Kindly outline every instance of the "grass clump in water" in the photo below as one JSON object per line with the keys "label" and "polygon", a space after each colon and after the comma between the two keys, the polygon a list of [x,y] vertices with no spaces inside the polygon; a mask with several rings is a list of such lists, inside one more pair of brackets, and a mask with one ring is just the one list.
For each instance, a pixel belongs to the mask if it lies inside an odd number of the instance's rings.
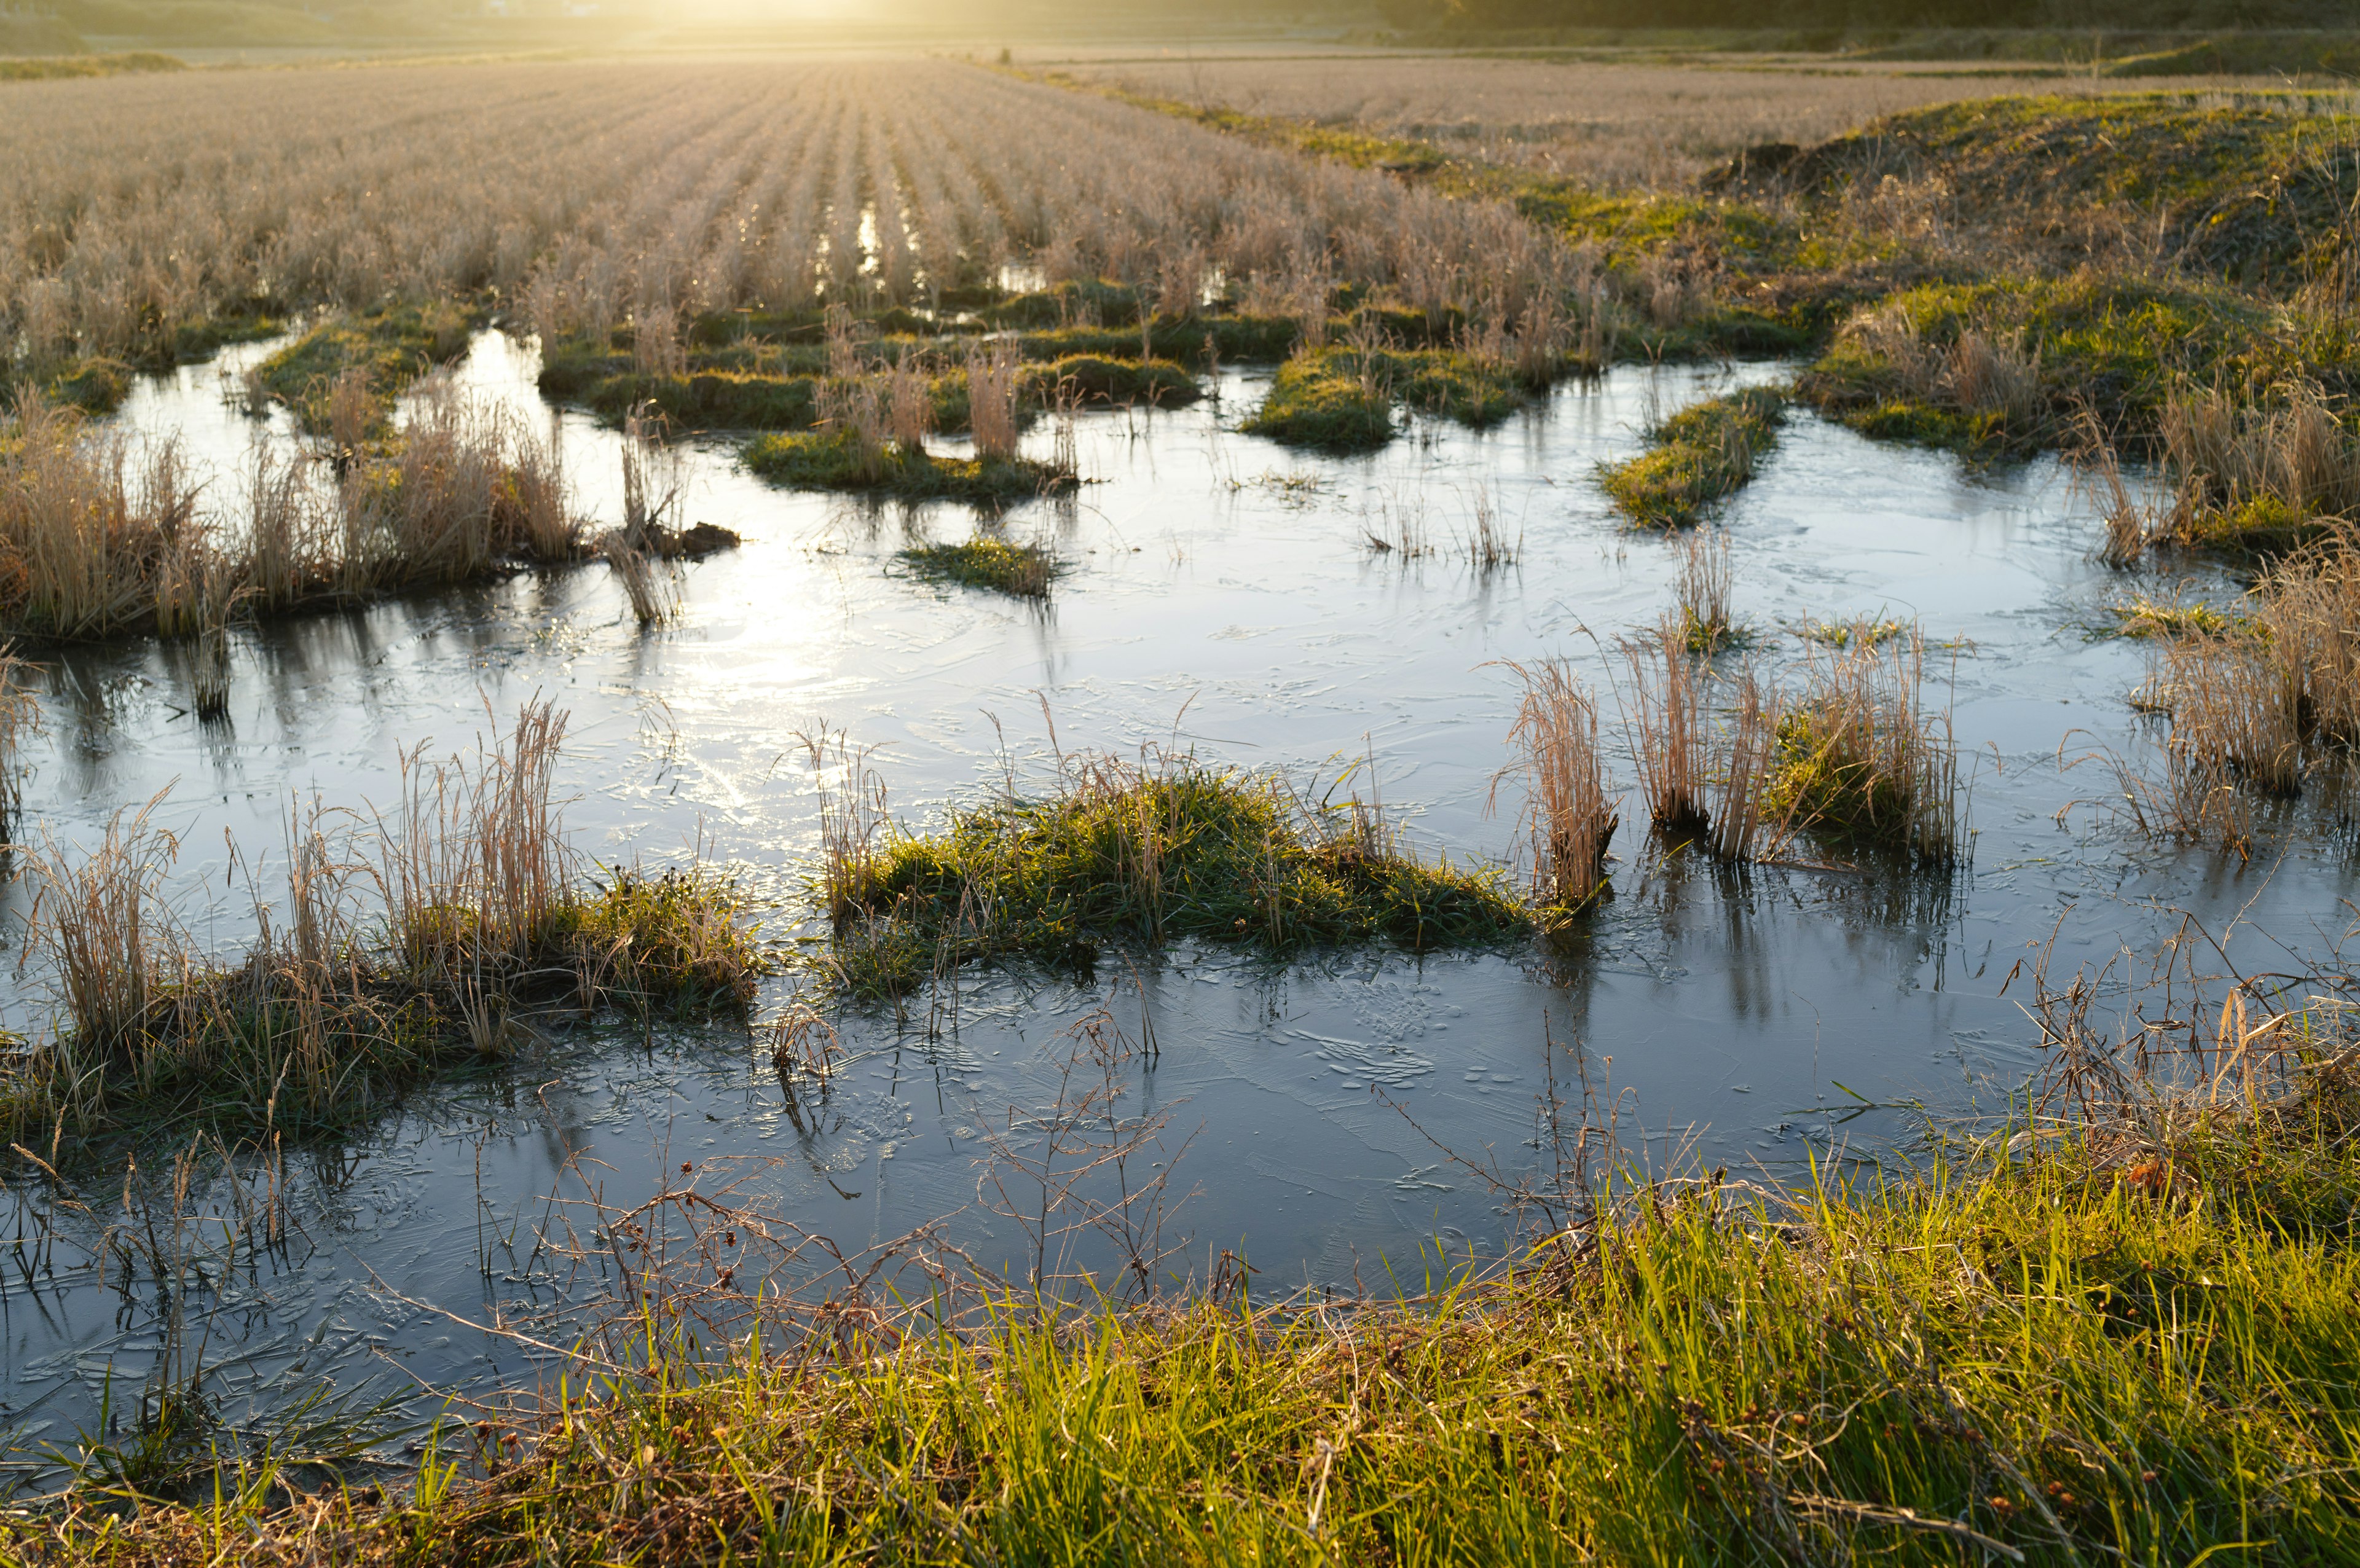
{"label": "grass clump in water", "polygon": [[368,406],[361,419],[363,435],[375,438],[387,430],[394,399],[413,379],[464,353],[477,320],[454,301],[440,300],[427,304],[403,306],[367,316],[341,316],[324,321],[263,362],[257,372],[258,386],[292,409],[300,425],[311,434],[344,436],[355,419],[352,412],[338,407],[339,397],[365,397]]}
{"label": "grass clump in water", "polygon": [[2114,624],[2100,634],[2136,639],[2196,636],[2224,637],[2251,628],[2247,617],[2233,616],[2205,603],[2160,602],[2141,596],[2108,606]]}
{"label": "grass clump in water", "polygon": [[966,541],[914,547],[900,552],[900,557],[923,576],[1026,597],[1043,598],[1062,567],[1054,555],[1043,547],[980,535]]}
{"label": "grass clump in water", "polygon": [[1246,433],[1263,436],[1288,445],[1340,452],[1373,451],[1389,443],[1396,433],[1393,387],[1369,354],[1346,357],[1332,354],[1301,354],[1282,365],[1261,408],[1239,428]]}
{"label": "grass clump in water", "polygon": [[1960,811],[1957,752],[1947,713],[1930,713],[1922,704],[1922,639],[1914,635],[1907,640],[1857,640],[1824,663],[1814,659],[1806,693],[1778,719],[1764,799],[1764,815],[1832,840],[1893,851],[1931,865],[1947,865],[1957,856]]}
{"label": "grass clump in water", "polygon": [[1506,942],[1530,930],[1531,917],[1497,876],[1419,858],[1371,806],[1312,804],[1276,776],[1211,768],[1188,756],[1126,759],[1101,756],[1065,758],[1059,789],[1043,797],[1011,796],[953,812],[943,831],[850,846],[832,857],[819,891],[835,924],[836,976],[857,996],[895,996],[954,963],[1007,955],[1046,961],[1087,961],[1105,942],[1158,944],[1179,939],[1285,953],[1309,946],[1384,940],[1412,949]]}
{"label": "grass clump in water", "polygon": [[408,756],[402,809],[366,844],[329,837],[319,809],[290,822],[285,903],[261,909],[262,932],[242,962],[226,965],[194,954],[160,893],[180,844],[141,811],[112,822],[102,844],[77,862],[46,842],[32,867],[42,890],[29,945],[49,962],[61,1024],[0,1065],[6,1136],[49,1146],[127,1127],[154,1128],[195,1117],[220,1126],[301,1133],[349,1127],[381,1111],[410,1086],[442,1071],[507,1060],[532,1041],[531,1011],[553,1007],[691,1015],[744,1008],[764,963],[736,885],[702,868],[579,879],[551,801],[551,775],[564,716],[532,703],[508,736],[475,757],[431,766]]}
{"label": "grass clump in water", "polygon": [[878,492],[907,499],[953,499],[1003,506],[1026,498],[1072,489],[1078,482],[1072,470],[1018,455],[986,454],[972,459],[940,456],[902,442],[866,440],[855,430],[826,430],[807,433],[774,433],[759,438],[746,447],[742,460],[749,472],[775,485],[794,488]]}
{"label": "grass clump in water", "polygon": [[1897,638],[1911,629],[1909,624],[1891,617],[1857,617],[1848,620],[1822,619],[1799,623],[1788,628],[1804,643],[1843,650],[1860,647],[1875,647]]}
{"label": "grass clump in water", "polygon": [[1694,524],[1710,508],[1751,480],[1760,457],[1774,445],[1784,413],[1784,397],[1773,388],[1754,387],[1699,402],[1667,418],[1648,433],[1649,450],[1623,463],[1601,468],[1601,480],[1612,501],[1633,522],[1642,527],[1676,528]]}

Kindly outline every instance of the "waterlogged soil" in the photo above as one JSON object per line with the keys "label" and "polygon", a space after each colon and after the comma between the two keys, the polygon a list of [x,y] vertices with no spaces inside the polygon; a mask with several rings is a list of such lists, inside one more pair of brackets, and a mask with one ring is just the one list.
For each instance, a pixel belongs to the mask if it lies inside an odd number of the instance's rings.
{"label": "waterlogged soil", "polygon": [[[1921,621],[1972,780],[1972,861],[1953,880],[1899,880],[1831,864],[1723,876],[1619,833],[1612,893],[1583,935],[1550,953],[1425,956],[1360,950],[1277,965],[1225,953],[1104,958],[1093,976],[970,970],[956,996],[837,1016],[846,1056],[826,1100],[792,1103],[748,1030],[546,1027],[513,1065],[424,1093],[361,1137],[242,1166],[252,1187],[275,1185],[286,1228],[265,1247],[216,1172],[197,1181],[189,1210],[217,1216],[129,1251],[100,1244],[126,1216],[120,1161],[53,1194],[14,1176],[0,1224],[0,1428],[20,1479],[39,1475],[38,1447],[123,1419],[172,1343],[150,1256],[177,1253],[189,1338],[231,1416],[283,1406],[319,1378],[399,1398],[413,1416],[532,1381],[555,1354],[489,1330],[501,1322],[556,1345],[615,1286],[579,1199],[628,1207],[667,1182],[729,1181],[851,1253],[939,1219],[944,1236],[1018,1279],[1032,1262],[1020,1228],[978,1195],[989,1138],[1053,1096],[1075,1022],[1100,1007],[1158,1051],[1124,1069],[1127,1109],[1164,1113],[1175,1274],[1238,1251],[1274,1287],[1415,1280],[1435,1253],[1495,1250],[1506,1227],[1499,1195],[1450,1156],[1528,1172],[1544,1099],[1579,1100],[1579,1060],[1637,1162],[1703,1161],[1792,1181],[1825,1155],[1894,1157],[1922,1118],[1994,1114],[2035,1068],[2037,1033],[2002,984],[2054,939],[2058,972],[2155,946],[2191,912],[2235,952],[2322,957],[2354,884],[2347,858],[2303,811],[2252,865],[2137,842],[2086,804],[2115,792],[2100,767],[2060,768],[2102,747],[2152,766],[2155,736],[2125,700],[2147,671],[2140,646],[2086,635],[2131,582],[2090,561],[2098,524],[2055,464],[1980,472],[1797,416],[1757,480],[1727,508],[1739,609],[1765,663],[1800,660],[1795,624],[1863,615]],[[228,721],[201,724],[176,654],[142,642],[54,656],[26,801],[30,841],[91,844],[114,811],[145,800],[181,842],[169,887],[196,943],[226,953],[247,940],[298,796],[368,811],[396,800],[401,747],[462,748],[541,695],[573,713],[559,778],[574,841],[596,862],[668,864],[700,845],[770,900],[783,939],[817,841],[819,797],[797,734],[832,726],[873,747],[897,817],[917,827],[1001,784],[1047,781],[1052,749],[1175,745],[1320,784],[1360,758],[1417,845],[1470,860],[1513,857],[1518,789],[1493,791],[1517,682],[1497,661],[1562,653],[1603,683],[1614,638],[1669,606],[1678,546],[1620,525],[1595,482],[1658,411],[1781,368],[1623,370],[1484,434],[1427,422],[1373,457],[1315,458],[1235,433],[1268,374],[1225,372],[1216,397],[1186,410],[1083,415],[1078,496],[1021,507],[992,527],[1052,543],[1069,567],[1045,608],[913,578],[896,552],[978,526],[954,505],[911,511],[772,490],[738,471],[727,441],[683,443],[683,517],[738,530],[743,547],[685,567],[681,623],[643,633],[601,564],[238,633]],[[150,438],[178,432],[218,506],[236,506],[250,442],[291,436],[228,408],[213,366],[145,384],[120,418]],[[486,334],[459,373],[468,388],[555,427],[585,507],[619,517],[619,437],[538,401],[530,348]],[[1522,541],[1513,566],[1480,572],[1459,543],[1483,504]],[[15,1027],[45,1028],[50,1002],[37,964],[0,975]],[[1365,544],[1405,508],[1421,511],[1435,553],[1412,560]],[[535,1244],[572,1217],[588,1261]],[[786,975],[765,985],[765,1017],[798,985]],[[22,877],[0,887],[12,918],[31,901]],[[143,1181],[160,1180],[170,1152],[144,1149]],[[1615,774],[1633,776],[1608,705]]]}

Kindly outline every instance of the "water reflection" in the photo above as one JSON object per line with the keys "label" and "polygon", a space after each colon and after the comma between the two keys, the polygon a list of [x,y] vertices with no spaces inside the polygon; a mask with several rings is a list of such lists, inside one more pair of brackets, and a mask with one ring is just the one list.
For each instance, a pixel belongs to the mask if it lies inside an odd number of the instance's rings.
{"label": "water reflection", "polygon": [[[1365,1278],[1438,1236],[1478,1248],[1503,1238],[1498,1196],[1437,1151],[1530,1167],[1546,1104],[1590,1071],[1657,1155],[1688,1142],[1713,1163],[1789,1173],[1807,1154],[1908,1133],[1913,1102],[1952,1110],[1993,1103],[2031,1063],[2028,1032],[1999,981],[2054,931],[2062,964],[2168,936],[2179,906],[2301,942],[2352,888],[2349,849],[2312,831],[2345,805],[2309,803],[2285,858],[2249,866],[2136,844],[2066,806],[2092,788],[2053,760],[2069,730],[2136,757],[2152,745],[2122,700],[2144,670],[2138,650],[2078,632],[2115,583],[2086,559],[2095,528],[2050,464],[1972,476],[1944,457],[1874,446],[1803,418],[1730,516],[1739,613],[1774,662],[1800,657],[1784,625],[1869,613],[1921,617],[1929,637],[1963,639],[1953,719],[1976,774],[1973,859],[1952,878],[1852,867],[1731,869],[1620,837],[1613,895],[1581,926],[1518,954],[1327,953],[1285,964],[1185,950],[1069,973],[970,969],[945,993],[839,1018],[847,1056],[825,1093],[786,1083],[747,1031],[556,1028],[513,1072],[438,1088],[345,1143],[281,1151],[284,1247],[250,1249],[172,1299],[221,1315],[215,1343],[262,1391],[390,1368],[438,1389],[531,1373],[515,1346],[452,1321],[514,1312],[561,1335],[566,1301],[609,1288],[595,1269],[534,1251],[536,1229],[587,1194],[635,1204],[687,1162],[741,1159],[761,1201],[856,1249],[938,1219],[994,1268],[1021,1263],[1022,1228],[976,1201],[989,1131],[1047,1102],[1075,1026],[1102,1008],[1158,1049],[1124,1067],[1129,1105],[1164,1116],[1194,1258],[1235,1248],[1277,1283]],[[246,875],[265,887],[290,791],[359,809],[394,800],[402,746],[458,746],[540,692],[574,713],[561,779],[577,844],[596,860],[662,862],[698,839],[784,901],[815,844],[816,803],[794,736],[827,722],[874,746],[903,821],[1048,771],[1053,744],[1126,748],[1152,740],[1311,779],[1372,755],[1386,800],[1423,850],[1482,860],[1513,853],[1513,814],[1487,811],[1511,699],[1495,659],[1563,653],[1598,680],[1611,639],[1668,604],[1677,549],[1617,528],[1590,482],[1594,463],[1631,451],[1653,397],[1673,406],[1716,381],[1712,371],[1622,371],[1483,435],[1438,425],[1365,459],[1301,456],[1224,430],[1256,401],[1258,375],[1226,372],[1218,397],[1188,409],[1081,418],[1082,492],[1000,517],[770,491],[737,470],[726,442],[691,441],[682,452],[687,517],[736,528],[747,545],[688,569],[683,625],[642,634],[598,564],[238,632],[228,722],[200,725],[178,653],[141,644],[63,650],[50,660],[27,802],[30,833],[89,844],[115,810],[171,786],[158,816],[182,838],[170,891],[184,924],[226,953],[254,930]],[[89,1422],[110,1368],[134,1383],[155,1365],[163,1296],[122,1290],[96,1216],[120,1214],[120,1160],[76,1179],[88,1214],[13,1184],[19,1225],[56,1231],[54,1274],[0,1258],[9,1421]],[[1046,613],[902,573],[895,551],[982,527],[1053,541],[1070,568]],[[552,425],[586,510],[619,515],[617,434],[538,402],[530,348],[487,334],[460,374],[468,387]],[[143,386],[124,418],[146,430],[179,429],[220,499],[235,496],[252,441],[291,437],[226,408],[208,371]],[[1365,549],[1366,517],[1421,496],[1438,539],[1464,527],[1478,487],[1522,539],[1513,567],[1484,572],[1446,551],[1404,564]],[[39,975],[10,969],[0,1003],[12,1027],[40,1028],[49,1006]],[[238,1201],[219,1171],[199,1183],[198,1208],[234,1218]],[[0,884],[0,909],[22,914],[23,880]],[[785,1007],[797,982],[779,978],[759,1010]]]}

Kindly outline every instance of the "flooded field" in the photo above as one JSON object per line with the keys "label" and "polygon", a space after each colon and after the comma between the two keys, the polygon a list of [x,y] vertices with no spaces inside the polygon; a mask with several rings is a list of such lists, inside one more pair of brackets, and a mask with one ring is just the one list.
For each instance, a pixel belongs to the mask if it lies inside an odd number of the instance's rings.
{"label": "flooded field", "polygon": [[[1120,1071],[1135,1109],[1158,1115],[1169,1271],[1207,1279],[1234,1252],[1273,1284],[1375,1289],[1505,1240],[1501,1195],[1467,1167],[1534,1168],[1550,1097],[1579,1101],[1578,1061],[1640,1165],[1691,1159],[1780,1181],[1808,1181],[1813,1160],[1903,1156],[1926,1118],[1962,1122],[2001,1111],[2038,1055],[2019,965],[2070,972],[2155,948],[2192,919],[2233,960],[2279,970],[2328,962],[2351,910],[2348,841],[2321,805],[2283,806],[2251,862],[2139,840],[2106,813],[2120,788],[2098,752],[2151,768],[2156,737],[2127,700],[2149,671],[2139,644],[2092,636],[2129,587],[2232,596],[2226,577],[2132,579],[2096,563],[2093,506],[2054,460],[1976,470],[1801,416],[1726,515],[1739,616],[1765,668],[1804,660],[1803,626],[1862,616],[1917,623],[1970,780],[1971,851],[1954,875],[1878,873],[1810,851],[1738,873],[1650,842],[1634,796],[1613,844],[1612,892],[1581,928],[1541,947],[1467,956],[1361,949],[1274,964],[1225,952],[1105,953],[1089,974],[985,967],[901,1004],[830,1010],[845,1054],[826,1094],[789,1093],[758,1030],[540,1020],[519,1062],[419,1093],[364,1137],[234,1160],[195,1158],[176,1203],[172,1149],[141,1149],[129,1207],[120,1166],[11,1187],[2,1231],[0,1430],[19,1454],[103,1424],[164,1357],[201,1355],[231,1410],[282,1408],[326,1380],[421,1415],[531,1384],[586,1310],[614,1300],[621,1252],[596,1245],[601,1217],[702,1182],[858,1254],[930,1225],[988,1269],[1023,1279],[1039,1244],[998,1160],[1022,1113],[1056,1099],[1079,1023],[1102,1009],[1139,1051]],[[821,794],[803,737],[834,729],[873,753],[900,822],[1054,777],[1059,752],[1161,746],[1378,797],[1422,851],[1475,864],[1515,859],[1519,800],[1496,783],[1517,685],[1498,661],[1567,655],[1601,689],[1626,676],[1612,644],[1668,607],[1681,546],[1612,516],[1596,479],[1662,411],[1787,368],[1765,363],[1726,370],[1620,368],[1484,434],[1436,421],[1369,458],[1313,459],[1233,431],[1269,373],[1220,371],[1213,397],[1188,409],[1081,414],[1073,429],[1082,489],[984,521],[957,505],[884,506],[773,490],[740,471],[727,442],[678,448],[685,518],[738,530],[743,546],[687,566],[678,624],[643,631],[603,564],[235,631],[228,717],[202,723],[177,652],[145,639],[45,655],[24,807],[28,843],[91,845],[115,812],[146,800],[180,842],[169,895],[202,950],[228,953],[250,937],[297,800],[384,811],[398,800],[403,747],[467,747],[539,697],[571,713],[558,784],[574,844],[601,865],[660,867],[700,852],[758,888],[783,951],[808,931]],[[147,440],[179,436],[213,505],[235,509],[256,441],[292,444],[291,429],[236,413],[224,392],[262,344],[139,385],[116,418]],[[620,515],[621,436],[538,399],[531,346],[486,332],[455,373],[460,391],[555,426],[579,506],[603,521]],[[1050,543],[1067,569],[1043,605],[914,579],[897,552],[981,528]],[[56,1003],[37,964],[5,976],[11,1027],[44,1029]],[[1513,563],[1481,567],[1461,542],[1488,508],[1517,542]],[[809,981],[792,965],[766,981],[756,1018],[774,1018]],[[1634,777],[1611,700],[1604,730],[1616,789]],[[32,896],[23,877],[0,889],[17,918]]]}

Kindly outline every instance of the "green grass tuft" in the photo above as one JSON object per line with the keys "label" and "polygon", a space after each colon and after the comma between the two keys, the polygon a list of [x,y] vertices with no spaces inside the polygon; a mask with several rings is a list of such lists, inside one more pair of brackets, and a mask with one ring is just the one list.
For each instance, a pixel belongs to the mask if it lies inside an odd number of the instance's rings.
{"label": "green grass tuft", "polygon": [[1533,920],[1498,876],[1423,860],[1363,812],[1308,806],[1275,776],[1216,769],[1183,757],[1153,770],[1106,758],[1076,764],[1061,793],[957,810],[939,833],[897,838],[823,893],[838,932],[834,955],[838,979],[857,996],[905,994],[944,964],[1010,954],[1047,962],[1087,961],[1102,942],[1208,942],[1285,953],[1307,946],[1385,940],[1411,949],[1508,942],[1529,931]]}
{"label": "green grass tuft", "polygon": [[1732,494],[1751,479],[1761,455],[1775,445],[1784,415],[1784,397],[1773,388],[1756,387],[1704,400],[1675,413],[1648,433],[1649,450],[1619,464],[1601,467],[1601,480],[1613,504],[1633,522],[1642,527],[1674,528],[1694,525],[1709,507]]}
{"label": "green grass tuft", "polygon": [[1038,545],[1016,543],[1000,539],[981,536],[958,543],[925,545],[902,550],[899,557],[926,577],[1032,598],[1045,597],[1061,567],[1054,555]]}
{"label": "green grass tuft", "polygon": [[1347,1308],[1318,1298],[1236,1298],[1044,1312],[1013,1301],[956,1330],[839,1311],[716,1356],[670,1328],[649,1328],[628,1368],[567,1394],[487,1477],[464,1479],[448,1445],[411,1495],[325,1486],[301,1509],[260,1485],[126,1516],[93,1506],[0,1514],[0,1551],[67,1568],[210,1559],[224,1550],[292,1561],[331,1538],[344,1560],[368,1564],[728,1562],[1327,1563],[2331,1563],[2360,1556],[2360,1270],[2352,1216],[2360,1204],[2360,1115],[2345,1082],[2256,1120],[2181,1116],[2172,1146],[2138,1160],[2069,1137],[2026,1159],[1963,1149],[1846,1189],[1825,1180],[1791,1198],[1702,1179],[1638,1188],[1601,1224],[1532,1252],[1515,1273]]}
{"label": "green grass tuft", "polygon": [[1005,506],[1029,497],[1072,489],[1078,482],[1072,474],[1028,458],[953,458],[885,443],[866,451],[852,431],[776,433],[759,438],[746,447],[742,459],[748,471],[773,484],[794,488],[876,492],[907,499],[953,499],[988,506]]}
{"label": "green grass tuft", "polygon": [[1331,353],[1296,355],[1279,367],[1262,406],[1239,428],[1246,433],[1263,436],[1284,444],[1338,452],[1371,452],[1390,443],[1397,430],[1391,385],[1360,375],[1357,365]]}

